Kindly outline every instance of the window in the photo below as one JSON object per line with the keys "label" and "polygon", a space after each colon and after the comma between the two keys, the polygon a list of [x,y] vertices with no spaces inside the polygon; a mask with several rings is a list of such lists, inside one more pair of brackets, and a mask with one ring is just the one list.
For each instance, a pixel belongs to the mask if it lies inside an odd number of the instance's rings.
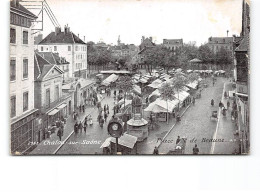
{"label": "window", "polygon": [[23,59],[23,78],[28,78],[28,59]]}
{"label": "window", "polygon": [[10,43],[16,43],[16,30],[14,28],[10,28]]}
{"label": "window", "polygon": [[23,93],[23,111],[27,111],[28,109],[28,100],[29,96],[28,98],[28,92],[24,92],[26,93]]}
{"label": "window", "polygon": [[59,85],[56,85],[55,88],[55,100],[58,100],[59,98]]}
{"label": "window", "polygon": [[54,51],[57,51],[57,46],[54,46]]}
{"label": "window", "polygon": [[23,44],[28,44],[28,31],[23,31]]}
{"label": "window", "polygon": [[16,96],[12,96],[11,99],[11,117],[15,117],[16,115]]}
{"label": "window", "polygon": [[71,51],[71,46],[68,46],[68,51]]}
{"label": "window", "polygon": [[10,62],[10,81],[14,81],[16,78],[16,60],[15,59],[11,59]]}
{"label": "window", "polygon": [[41,51],[43,51],[43,46],[41,46]]}
{"label": "window", "polygon": [[50,89],[46,89],[46,106],[47,108],[50,107]]}
{"label": "window", "polygon": [[76,46],[75,49],[75,51],[78,51],[78,46]]}

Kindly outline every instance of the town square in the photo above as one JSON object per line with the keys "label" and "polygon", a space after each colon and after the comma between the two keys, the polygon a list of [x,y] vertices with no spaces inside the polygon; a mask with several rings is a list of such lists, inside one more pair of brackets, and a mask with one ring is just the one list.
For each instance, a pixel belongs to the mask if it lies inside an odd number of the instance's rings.
{"label": "town square", "polygon": [[[193,30],[184,32],[185,36],[170,34],[160,37],[154,32],[134,36],[135,31],[151,26],[151,22],[135,22],[139,27],[129,29],[129,34],[121,32],[123,27],[117,24],[118,29],[108,27],[112,19],[107,19],[97,32],[97,36],[110,37],[113,42],[105,38],[93,39],[82,30],[96,26],[86,22],[80,13],[75,23],[83,22],[82,28],[76,28],[73,23],[64,23],[69,20],[70,15],[61,11],[57,13],[58,7],[53,0],[26,1],[12,0],[10,4],[10,109],[11,155],[179,155],[183,154],[188,155],[235,155],[248,154],[250,149],[249,106],[250,30],[250,6],[246,0],[237,0],[235,11],[239,12],[236,20],[240,27],[235,31],[232,22],[228,23],[228,18],[222,18],[226,26],[218,32],[220,23],[209,17],[211,29],[197,36],[202,39],[188,39]],[[175,18],[162,17],[162,20],[172,22]],[[197,29],[198,22],[188,24]],[[177,26],[166,25],[165,31]],[[94,6],[90,2],[86,1],[84,6]],[[80,3],[71,1],[71,5],[79,6]],[[200,5],[197,0],[194,5]],[[63,22],[59,23],[61,16]],[[145,2],[135,2],[140,4]]]}

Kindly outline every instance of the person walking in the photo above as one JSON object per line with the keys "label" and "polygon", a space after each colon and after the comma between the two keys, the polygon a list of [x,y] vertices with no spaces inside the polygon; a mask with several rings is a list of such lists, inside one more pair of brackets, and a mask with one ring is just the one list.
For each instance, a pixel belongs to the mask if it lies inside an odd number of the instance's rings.
{"label": "person walking", "polygon": [[193,154],[196,155],[199,153],[199,147],[198,149],[197,145],[196,143],[193,149]]}
{"label": "person walking", "polygon": [[106,112],[106,105],[104,105],[104,112]]}
{"label": "person walking", "polygon": [[101,129],[103,129],[104,121],[103,117],[101,115],[100,121],[100,125]]}
{"label": "person walking", "polygon": [[82,107],[82,111],[84,114],[85,110],[85,107],[83,103]]}
{"label": "person walking", "polygon": [[230,101],[228,99],[227,103],[227,107],[229,110],[230,105]]}
{"label": "person walking", "polygon": [[194,106],[195,104],[195,97],[193,97],[193,101],[192,102]]}
{"label": "person walking", "polygon": [[62,132],[60,127],[57,133],[57,137],[58,135],[60,142],[62,137]]}
{"label": "person walking", "polygon": [[153,153],[154,155],[158,155],[159,153],[158,147],[155,147]]}
{"label": "person walking", "polygon": [[181,138],[180,140],[180,136],[178,136],[176,141],[176,145],[180,142]]}
{"label": "person walking", "polygon": [[106,107],[107,110],[107,114],[109,114],[109,107],[108,103]]}
{"label": "person walking", "polygon": [[223,106],[222,102],[220,100],[219,104],[219,108],[222,108]]}
{"label": "person walking", "polygon": [[106,111],[104,111],[104,116],[105,122],[107,122],[107,118],[108,116]]}
{"label": "person walking", "polygon": [[214,106],[214,99],[211,99],[211,106]]}
{"label": "person walking", "polygon": [[90,114],[89,116],[89,120],[88,118],[89,122],[89,125],[92,126],[93,124],[92,116]]}
{"label": "person walking", "polygon": [[83,126],[81,121],[80,120],[78,127],[79,131],[82,132]]}
{"label": "person walking", "polygon": [[86,134],[87,124],[87,116],[85,119],[83,129],[84,127],[84,131]]}
{"label": "person walking", "polygon": [[74,131],[77,135],[78,131],[78,123],[76,122],[74,126]]}

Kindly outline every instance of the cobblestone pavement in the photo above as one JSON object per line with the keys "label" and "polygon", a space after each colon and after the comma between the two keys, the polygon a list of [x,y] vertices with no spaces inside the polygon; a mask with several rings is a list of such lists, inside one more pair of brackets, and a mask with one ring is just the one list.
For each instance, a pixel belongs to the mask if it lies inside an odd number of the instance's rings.
{"label": "cobblestone pavement", "polygon": [[[169,134],[166,139],[159,148],[159,153],[165,154],[174,149],[177,136],[186,137],[187,141],[185,150],[185,154],[192,154],[192,150],[195,143],[199,146],[200,154],[209,154],[211,150],[212,142],[208,141],[208,140],[212,139],[215,132],[217,124],[217,120],[211,119],[210,117],[212,110],[218,110],[218,104],[222,97],[224,83],[228,81],[223,78],[218,78],[217,82],[215,86],[210,85],[202,91],[202,97],[196,100],[195,106],[191,106],[184,115],[181,122],[177,123],[176,125]],[[215,106],[211,108],[210,102],[213,98],[215,102]],[[230,140],[224,135],[220,136],[226,140]],[[231,128],[230,124],[226,126]],[[225,129],[231,129],[227,128]]]}
{"label": "cobblestone pavement", "polygon": [[113,114],[114,99],[113,98],[111,94],[111,97],[106,97],[108,96],[104,95],[103,94],[104,98],[101,103],[101,104],[103,108],[104,104],[108,104],[110,113],[103,127],[103,129],[101,128],[100,127],[97,121],[98,111],[96,107],[91,113],[91,115],[93,119],[93,125],[87,127],[86,134],[83,130],[77,134],[73,133],[66,142],[59,150],[56,154],[100,154],[102,153],[102,149],[100,147],[105,140],[105,139],[109,137],[108,133],[107,132],[107,125]]}

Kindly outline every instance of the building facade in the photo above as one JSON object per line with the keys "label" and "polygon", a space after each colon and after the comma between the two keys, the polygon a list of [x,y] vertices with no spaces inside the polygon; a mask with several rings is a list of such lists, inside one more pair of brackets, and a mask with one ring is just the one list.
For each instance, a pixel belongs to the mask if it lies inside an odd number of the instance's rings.
{"label": "building facade", "polygon": [[249,152],[250,145],[249,142],[250,131],[249,126],[250,122],[249,117],[250,96],[249,98],[250,78],[249,70],[250,68],[250,47],[249,43],[250,37],[250,8],[247,2],[243,1],[242,8],[242,26],[241,37],[236,39],[240,40],[237,42],[237,46],[235,49],[234,65],[235,65],[234,73],[234,77],[236,84],[236,103],[238,107],[238,117],[237,122],[239,134],[241,141],[241,153],[245,153]]}
{"label": "building facade", "polygon": [[210,37],[207,44],[210,49],[215,53],[216,53],[222,49],[223,48],[227,50],[228,51],[233,52],[233,47],[234,37]]}
{"label": "building facade", "polygon": [[72,32],[71,32],[69,27],[65,25],[64,32],[61,31],[61,28],[56,27],[54,32],[52,32],[43,39],[37,46],[37,50],[40,52],[50,52],[59,53],[59,56],[63,57],[67,58],[66,59],[69,63],[69,73],[68,73],[70,78],[75,77],[79,77],[86,78],[87,76],[87,44]]}
{"label": "building facade", "polygon": [[33,141],[33,132],[37,111],[34,105],[34,41],[32,33],[32,23],[37,17],[25,8],[17,1],[11,1],[10,4],[10,101],[11,135],[11,152],[20,154],[25,153],[30,150],[29,149],[31,146],[28,144]]}
{"label": "building facade", "polygon": [[163,43],[162,45],[167,48],[173,51],[177,51],[175,50],[180,49],[183,47],[183,39],[163,39]]}
{"label": "building facade", "polygon": [[66,118],[72,111],[72,98],[71,94],[66,94],[62,92],[63,72],[56,64],[52,64],[44,58],[42,53],[37,53],[36,51],[34,59],[34,63],[35,83],[34,82],[35,90],[34,88],[35,107],[39,109],[39,114],[40,124],[36,125],[34,133],[35,142],[41,142],[45,137],[46,132],[46,128],[50,127],[56,120],[62,117]]}

